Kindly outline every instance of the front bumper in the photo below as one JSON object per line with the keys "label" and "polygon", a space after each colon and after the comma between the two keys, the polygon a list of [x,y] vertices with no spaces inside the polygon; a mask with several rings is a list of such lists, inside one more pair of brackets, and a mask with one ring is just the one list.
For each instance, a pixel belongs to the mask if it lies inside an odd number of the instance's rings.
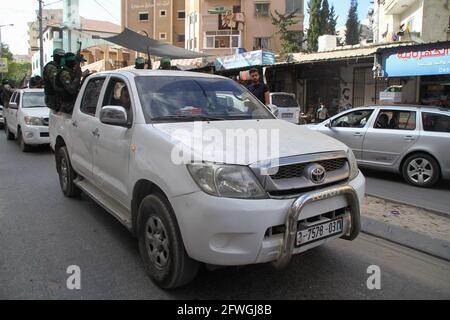
{"label": "front bumper", "polygon": [[23,127],[22,128],[22,136],[25,143],[31,145],[35,145],[50,144],[49,129],[47,126],[25,126]]}
{"label": "front bumper", "polygon": [[[365,177],[360,173],[357,178],[345,184],[308,193],[297,199],[279,199],[245,200],[221,198],[210,196],[202,192],[171,198],[170,200],[179,223],[181,233],[187,253],[193,259],[209,264],[223,266],[244,265],[269,262],[274,262],[276,266],[282,267],[289,263],[291,256],[323,244],[337,238],[353,239],[359,232],[359,211],[365,195]],[[350,213],[345,215],[343,233],[299,248],[294,247],[297,222],[344,208],[351,208]],[[267,236],[267,230],[280,225],[286,226],[286,233]]]}

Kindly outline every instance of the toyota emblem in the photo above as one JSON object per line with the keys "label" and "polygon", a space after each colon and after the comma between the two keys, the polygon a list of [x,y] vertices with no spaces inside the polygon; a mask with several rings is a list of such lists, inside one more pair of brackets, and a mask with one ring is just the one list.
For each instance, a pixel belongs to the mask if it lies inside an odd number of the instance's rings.
{"label": "toyota emblem", "polygon": [[318,164],[314,164],[310,166],[307,168],[308,177],[312,182],[316,184],[323,184],[326,178],[326,171],[323,166],[322,166]]}

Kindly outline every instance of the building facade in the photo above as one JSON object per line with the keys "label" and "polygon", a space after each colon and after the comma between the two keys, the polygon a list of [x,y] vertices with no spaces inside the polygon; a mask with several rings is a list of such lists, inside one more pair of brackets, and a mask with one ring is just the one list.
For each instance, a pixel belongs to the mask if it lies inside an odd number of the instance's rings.
{"label": "building facade", "polygon": [[374,32],[375,42],[382,43],[398,41],[411,41],[422,42],[445,41],[450,40],[450,0],[377,0],[374,4]]}
{"label": "building facade", "polygon": [[185,43],[185,0],[121,0],[121,22],[122,28],[127,28],[151,38],[177,46],[184,47]]}
{"label": "building facade", "polygon": [[[206,0],[202,1],[194,0],[186,0],[186,45],[186,49],[198,51],[207,53],[214,57],[234,54],[237,48],[242,48],[248,51],[259,50],[263,49],[274,52],[279,52],[281,48],[280,40],[275,28],[272,24],[271,13],[278,12],[283,14],[297,10],[296,19],[297,23],[290,30],[297,35],[300,41],[303,29],[304,13],[304,0]],[[228,13],[219,13],[226,11]]]}
{"label": "building facade", "polygon": [[[63,49],[63,32],[60,27],[52,26],[47,26],[43,32],[43,50],[44,60],[43,58],[44,65],[53,59],[52,56],[54,49]],[[32,75],[41,75],[40,60],[40,52],[38,51],[32,55],[31,63],[32,61]]]}
{"label": "building facade", "polygon": [[[63,19],[63,9],[43,9],[43,27],[44,31],[48,26],[54,26],[58,27],[61,26]],[[28,39],[29,48],[28,53],[31,58],[33,53],[39,50],[39,22],[36,20],[28,23],[28,33],[29,41]],[[36,12],[36,16],[38,16],[38,12]]]}

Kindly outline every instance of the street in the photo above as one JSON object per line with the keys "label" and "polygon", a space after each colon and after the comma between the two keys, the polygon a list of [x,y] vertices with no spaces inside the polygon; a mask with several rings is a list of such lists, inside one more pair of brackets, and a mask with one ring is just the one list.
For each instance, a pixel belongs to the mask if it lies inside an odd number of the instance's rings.
{"label": "street", "polygon": [[406,184],[400,175],[372,170],[362,170],[366,177],[367,181],[367,193],[371,195],[412,205],[444,213],[450,214],[450,185],[449,181],[440,181],[437,185],[430,189],[426,189],[413,186]]}
{"label": "street", "polygon": [[[187,287],[170,291],[164,291],[156,287],[144,273],[136,241],[126,229],[101,207],[85,196],[79,199],[68,199],[61,194],[52,154],[48,148],[40,148],[29,154],[21,153],[17,143],[6,141],[3,130],[0,134],[0,299],[450,299],[450,266],[448,262],[363,234],[354,243],[340,240],[295,257],[287,269],[280,272],[267,265],[220,269],[215,271],[202,270],[196,280]],[[422,195],[424,201],[436,202],[437,206],[449,207],[448,201],[450,192],[448,188],[444,190],[432,190],[408,195],[416,197]],[[81,267],[81,290],[70,290],[66,288],[67,268],[72,265]],[[367,268],[372,265],[380,266],[381,272],[381,290],[369,290],[366,285],[368,277]],[[399,191],[398,184],[405,186],[403,182],[382,180],[387,193],[391,187]],[[369,188],[376,192],[380,175],[375,175],[368,180]]]}

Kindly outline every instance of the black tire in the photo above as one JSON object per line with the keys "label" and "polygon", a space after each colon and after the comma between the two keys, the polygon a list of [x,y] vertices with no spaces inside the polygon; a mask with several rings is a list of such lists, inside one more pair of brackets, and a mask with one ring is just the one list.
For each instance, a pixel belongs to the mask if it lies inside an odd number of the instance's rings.
{"label": "black tire", "polygon": [[164,289],[173,289],[187,284],[193,280],[198,273],[199,263],[188,256],[185,249],[175,216],[170,205],[164,196],[157,194],[153,194],[144,198],[139,207],[138,224],[138,234],[139,248],[146,272],[155,284]]}
{"label": "black tire", "polygon": [[440,177],[440,169],[439,165],[435,159],[431,156],[425,153],[417,153],[408,157],[404,162],[402,169],[403,178],[410,184],[416,186],[426,188],[432,187],[434,185],[439,181]]}
{"label": "black tire", "polygon": [[66,147],[60,147],[55,155],[56,157],[57,169],[59,176],[60,186],[63,193],[66,197],[72,198],[77,197],[81,194],[81,190],[75,185],[74,181],[76,178],[76,174],[73,169],[71,165],[68,152]]}
{"label": "black tire", "polygon": [[22,132],[19,128],[18,130],[18,137],[20,148],[22,152],[27,153],[31,151],[33,147],[27,144],[26,144],[23,138]]}
{"label": "black tire", "polygon": [[6,139],[10,141],[15,139],[15,137],[13,133],[11,133],[6,122],[5,121],[4,127],[5,125],[5,129]]}

